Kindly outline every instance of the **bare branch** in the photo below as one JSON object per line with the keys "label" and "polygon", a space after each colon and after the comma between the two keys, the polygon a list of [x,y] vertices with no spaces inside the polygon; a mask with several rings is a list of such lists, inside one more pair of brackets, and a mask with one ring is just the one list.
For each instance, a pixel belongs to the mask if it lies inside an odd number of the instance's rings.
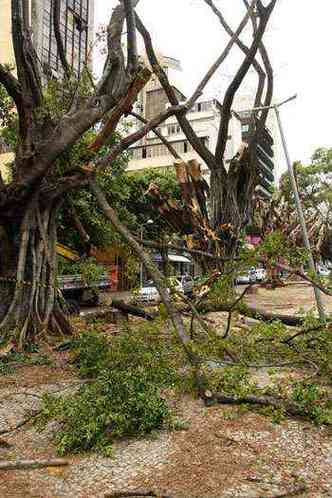
{"label": "bare branch", "polygon": [[[218,18],[221,24],[229,36],[235,36],[233,31],[226,21],[220,10],[216,7],[212,0],[204,0],[207,5],[211,8],[214,13]],[[256,98],[260,100],[263,93],[265,81],[266,76],[263,69],[255,57],[252,63],[253,66],[258,75],[259,81],[259,90],[258,94]],[[246,56],[250,50],[239,38],[235,41],[237,45]],[[249,2],[246,2],[246,5],[248,12],[250,8]],[[251,16],[252,20],[254,17],[252,14]],[[250,7],[253,7],[252,3]]]}
{"label": "bare branch", "polygon": [[[229,86],[226,92],[223,104],[222,120],[220,125],[216,150],[216,159],[222,161],[226,147],[229,123],[231,116],[231,109],[234,97],[255,58],[268,22],[274,7],[276,0],[273,0],[268,7],[262,9],[260,8],[261,15],[259,25],[255,34],[253,42],[243,62],[237,72],[233,80]],[[259,6],[261,2],[257,1],[257,6]]]}
{"label": "bare branch", "polygon": [[238,42],[238,39],[243,30],[248,22],[249,19],[253,12],[257,0],[253,0],[253,1],[250,7],[248,7],[246,14],[239,25],[236,31],[232,34],[231,39],[227,45],[222,53],[211,67],[203,78],[191,97],[188,102],[189,107],[192,107],[197,99],[202,95],[203,91],[207,84],[220,66],[228,56],[234,44]]}
{"label": "bare branch", "polygon": [[107,47],[108,53],[103,72],[103,74],[97,86],[97,93],[100,95],[113,93],[114,88],[123,86],[123,82],[126,78],[125,70],[124,57],[121,40],[125,16],[123,5],[119,4],[114,8],[107,30]]}
{"label": "bare branch", "polygon": [[69,465],[69,461],[61,459],[51,459],[47,460],[20,460],[0,461],[0,471],[4,471],[22,469],[38,469],[48,467],[56,467],[65,466]]}
{"label": "bare branch", "polygon": [[60,24],[61,4],[61,0],[53,0],[53,25],[56,42],[59,56],[66,78],[70,79],[71,74],[71,70],[67,60],[64,46],[60,30]]}
{"label": "bare branch", "polygon": [[129,113],[139,93],[150,79],[151,73],[149,69],[144,67],[139,71],[138,71],[133,81],[126,94],[118,103],[111,113],[103,129],[98,134],[93,143],[89,147],[90,150],[95,151],[99,150],[101,146],[105,144],[106,140],[110,138],[111,135],[115,130],[122,116]]}
{"label": "bare branch", "polygon": [[49,203],[61,198],[68,192],[72,190],[80,188],[88,184],[88,177],[84,172],[81,171],[65,176],[62,178],[54,185],[49,186],[41,191],[40,195],[40,199],[43,204]]}
{"label": "bare branch", "polygon": [[26,103],[25,107],[30,106],[37,107],[41,105],[42,99],[42,87],[36,54],[31,38],[30,33],[26,26],[24,19],[23,0],[12,0],[12,37],[19,83],[21,84],[24,102]]}
{"label": "bare branch", "polygon": [[12,74],[9,69],[8,69],[2,64],[0,64],[0,82],[4,87],[9,95],[14,101],[17,108],[21,107],[22,103],[22,98],[21,89],[20,85],[18,81]]}
{"label": "bare branch", "polygon": [[132,0],[123,0],[124,9],[125,11],[127,30],[127,70],[130,72],[135,72],[137,68],[138,62],[137,44],[136,27],[136,22],[133,4]]}
{"label": "bare branch", "polygon": [[[259,52],[263,61],[264,66],[265,70],[264,76],[264,80],[263,82],[261,76],[259,83],[255,101],[255,107],[259,107],[262,103],[262,98],[264,86],[264,82],[267,77],[267,89],[265,99],[263,106],[268,108],[271,104],[273,96],[274,83],[274,79],[273,70],[266,47],[262,41],[259,47]],[[269,110],[267,109],[262,111],[259,121],[259,124],[257,128],[258,134],[265,125]],[[255,34],[257,30],[257,21],[255,15],[250,15],[254,31]],[[244,3],[247,9],[249,9],[249,5],[248,0],[243,0]]]}
{"label": "bare branch", "polygon": [[235,308],[240,302],[244,297],[249,290],[250,289],[251,289],[254,284],[255,283],[250,283],[238,297],[233,303],[230,307],[228,317],[226,328],[224,333],[222,337],[224,339],[228,337],[230,329],[232,316],[233,312]]}
{"label": "bare branch", "polygon": [[121,223],[112,207],[108,203],[104,194],[100,188],[92,178],[90,180],[90,186],[92,191],[95,195],[98,203],[104,214],[110,221],[129,246],[130,246],[143,264],[153,280],[156,287],[173,323],[174,327],[183,346],[188,358],[193,365],[198,367],[200,363],[196,355],[190,350],[190,338],[187,334],[180,314],[174,305],[170,297],[164,277],[148,255],[134,238],[126,227]]}
{"label": "bare branch", "polygon": [[84,243],[89,243],[90,239],[90,237],[88,233],[84,227],[82,222],[74,205],[72,204],[71,204],[69,209],[72,220],[81,238]]}

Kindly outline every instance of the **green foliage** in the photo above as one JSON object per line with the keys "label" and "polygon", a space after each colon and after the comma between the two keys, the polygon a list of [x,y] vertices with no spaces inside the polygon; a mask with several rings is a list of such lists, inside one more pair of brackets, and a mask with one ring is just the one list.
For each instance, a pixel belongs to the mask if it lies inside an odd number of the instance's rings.
{"label": "green foliage", "polygon": [[94,282],[101,278],[106,271],[104,267],[96,262],[94,258],[90,258],[78,261],[79,262],[69,262],[62,258],[59,266],[58,273],[61,275],[69,275],[80,274],[83,281],[87,284]]}
{"label": "green foliage", "polygon": [[14,367],[9,363],[3,359],[1,359],[0,362],[0,375],[10,375],[14,373],[15,371]]}
{"label": "green foliage", "polygon": [[45,396],[43,400],[43,412],[38,422],[41,428],[50,420],[55,418],[62,426],[55,436],[55,440],[59,454],[84,451],[93,449],[107,455],[112,455],[112,442],[115,438],[127,436],[139,436],[161,428],[170,415],[166,402],[160,396],[158,388],[150,381],[148,372],[136,371],[129,369],[122,371],[115,369],[106,371],[98,377],[97,381],[81,388],[77,394],[63,398]]}
{"label": "green foliage", "polygon": [[12,100],[8,95],[4,87],[0,83],[0,137],[6,146],[13,150],[16,146],[17,140],[17,117],[14,111],[14,104]]}
{"label": "green foliage", "polygon": [[227,275],[227,270],[224,275],[219,278],[212,284],[209,296],[209,300],[216,303],[220,303],[221,302],[226,304],[231,303],[236,299],[236,294],[234,285],[234,281],[236,273],[235,271],[229,271]]}
{"label": "green foliage", "polygon": [[100,372],[107,368],[110,354],[109,349],[110,346],[105,336],[99,333],[95,330],[90,330],[92,331],[83,332],[73,344],[75,352],[75,362],[79,370],[80,376],[84,378],[96,378]]}
{"label": "green foliage", "polygon": [[328,394],[327,390],[311,382],[300,381],[295,383],[294,382],[291,398],[306,417],[309,418],[319,425],[328,423],[332,425],[332,400],[328,398]]}
{"label": "green foliage", "polygon": [[250,378],[248,369],[242,366],[236,366],[232,367],[226,367],[222,370],[222,374],[220,382],[218,388],[223,392],[229,394],[233,394],[239,396],[243,396],[249,393],[253,388]]}
{"label": "green foliage", "polygon": [[15,373],[15,368],[16,364],[20,364],[34,366],[48,366],[52,365],[52,361],[47,355],[41,354],[31,354],[12,351],[4,356],[0,360],[0,375],[9,375]]}
{"label": "green foliage", "polygon": [[306,250],[300,247],[294,246],[293,241],[287,239],[284,234],[278,231],[274,231],[265,237],[254,253],[256,257],[261,258],[269,262],[270,265],[278,265],[278,261],[282,260],[282,261],[291,266],[296,268],[304,264],[308,259],[308,255]]}
{"label": "green foliage", "polygon": [[174,348],[170,349],[166,341],[161,338],[156,324],[143,326],[134,332],[128,331],[112,339],[110,343],[95,330],[84,332],[75,343],[75,360],[81,376],[96,379],[83,386],[73,395],[59,398],[48,396],[44,397],[42,413],[38,420],[39,427],[43,428],[51,420],[56,419],[60,424],[60,429],[54,437],[60,454],[83,451],[92,449],[108,455],[112,453],[112,443],[115,438],[127,436],[141,436],[160,428],[171,419],[171,412],[161,393],[162,389],[176,386],[179,379],[178,364],[182,357],[179,349],[175,344],[175,351],[179,351],[174,355]]}
{"label": "green foliage", "polygon": [[72,104],[74,99],[82,101],[93,95],[93,85],[89,71],[86,67],[81,73],[78,80],[74,73],[68,80],[50,78],[47,82],[43,89],[43,105],[36,112],[36,118],[42,121],[46,118],[50,118],[53,120],[59,120],[68,110]]}
{"label": "green foliage", "polygon": [[[332,148],[318,148],[315,152],[311,160],[311,164],[306,166],[297,161],[294,165],[299,189],[301,194],[301,198],[305,209],[309,211],[315,209],[325,210],[329,206],[331,209],[332,201],[331,187],[332,183]],[[294,202],[290,179],[288,173],[284,173],[280,182],[280,189],[289,202]]]}

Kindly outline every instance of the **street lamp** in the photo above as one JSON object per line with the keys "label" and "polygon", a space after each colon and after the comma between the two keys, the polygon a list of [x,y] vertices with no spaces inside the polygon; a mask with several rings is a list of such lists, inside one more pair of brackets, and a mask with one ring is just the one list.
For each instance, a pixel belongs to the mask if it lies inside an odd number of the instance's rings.
{"label": "street lamp", "polygon": [[[143,263],[140,263],[140,288],[144,287],[143,286]],[[140,235],[141,243],[143,240],[143,234],[145,226],[143,224],[141,227]],[[151,225],[155,222],[151,219],[148,219],[146,223],[147,225]]]}
{"label": "street lamp", "polygon": [[[286,161],[293,191],[297,211],[301,227],[303,240],[309,255],[309,266],[312,273],[317,277],[317,273],[312,253],[305,220],[301,203],[297,184],[294,173],[293,167],[291,162],[286,139],[281,120],[279,109],[281,106],[297,98],[297,94],[277,104],[263,107],[257,107],[243,112],[256,112],[273,109],[275,112],[281,138]],[[326,316],[320,290],[314,286],[314,290],[318,313],[321,321],[326,321]]]}

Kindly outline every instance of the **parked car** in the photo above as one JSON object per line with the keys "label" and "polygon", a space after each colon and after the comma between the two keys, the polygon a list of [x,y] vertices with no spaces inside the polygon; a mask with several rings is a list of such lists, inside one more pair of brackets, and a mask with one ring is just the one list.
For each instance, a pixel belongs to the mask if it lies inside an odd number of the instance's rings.
{"label": "parked car", "polygon": [[256,278],[256,269],[253,267],[248,270],[243,272],[242,272],[236,277],[235,282],[237,285],[246,284],[255,283],[257,279]]}
{"label": "parked car", "polygon": [[[185,295],[191,297],[193,293],[194,283],[193,278],[189,275],[184,275],[180,276],[174,277],[169,277],[168,281],[169,285],[168,292],[170,293],[172,289]],[[159,293],[152,280],[149,280],[140,288],[134,296],[134,301],[138,303],[156,303],[160,302],[160,297]]]}
{"label": "parked car", "polygon": [[317,269],[318,276],[323,277],[329,277],[330,273],[331,273],[330,270],[323,266],[319,266]]}
{"label": "parked car", "polygon": [[255,272],[256,276],[256,281],[258,282],[262,282],[266,279],[267,275],[266,269],[262,268],[256,268]]}

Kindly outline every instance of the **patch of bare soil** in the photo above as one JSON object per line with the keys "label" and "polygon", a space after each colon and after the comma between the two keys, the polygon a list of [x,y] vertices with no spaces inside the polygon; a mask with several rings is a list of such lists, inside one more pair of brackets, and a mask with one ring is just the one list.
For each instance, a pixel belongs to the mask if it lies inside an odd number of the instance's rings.
{"label": "patch of bare soil", "polygon": [[160,468],[156,468],[143,479],[138,479],[134,484],[167,492],[171,496],[182,498],[262,497],[267,498],[282,493],[286,496],[294,490],[300,490],[305,482],[308,491],[300,496],[332,496],[331,482],[332,478],[332,446],[327,429],[319,429],[297,421],[286,421],[279,425],[273,425],[270,420],[258,414],[229,407],[204,408],[199,401],[186,400],[181,402],[182,415],[190,422],[189,430],[172,434],[172,444],[167,461]]}
{"label": "patch of bare soil", "polygon": [[[301,282],[292,282],[285,286],[275,289],[267,289],[262,287],[256,288],[255,293],[249,294],[246,298],[247,303],[258,308],[262,308],[270,312],[276,312],[288,314],[294,314],[300,311],[301,309],[307,311],[313,308],[315,304],[313,290],[311,286]],[[332,296],[322,295],[323,301],[327,311],[332,313]]]}
{"label": "patch of bare soil", "polygon": [[[329,431],[295,420],[288,420],[279,425],[274,425],[267,417],[235,407],[216,406],[209,408],[204,407],[201,401],[187,397],[174,403],[180,419],[188,423],[186,430],[169,432],[164,430],[151,438],[124,440],[115,444],[115,455],[113,460],[92,454],[69,457],[70,465],[66,467],[0,472],[0,498],[102,498],[105,494],[116,490],[153,489],[173,498],[226,498],[230,497],[255,498],[267,498],[281,495],[303,489],[304,482],[308,491],[298,495],[314,498],[332,496],[332,446]],[[49,430],[40,434],[30,424],[2,438],[12,446],[8,448],[0,446],[0,459],[44,459],[57,457],[52,442],[52,432],[57,430],[56,426],[50,426]],[[25,404],[26,409],[38,409],[39,402],[37,398],[26,398],[22,395],[6,398],[1,390],[2,407],[13,417],[15,410],[18,418],[24,417],[16,403]],[[58,385],[37,385],[32,391],[38,393],[55,390]],[[4,411],[0,417],[2,428]],[[67,379],[61,385],[66,386]]]}

